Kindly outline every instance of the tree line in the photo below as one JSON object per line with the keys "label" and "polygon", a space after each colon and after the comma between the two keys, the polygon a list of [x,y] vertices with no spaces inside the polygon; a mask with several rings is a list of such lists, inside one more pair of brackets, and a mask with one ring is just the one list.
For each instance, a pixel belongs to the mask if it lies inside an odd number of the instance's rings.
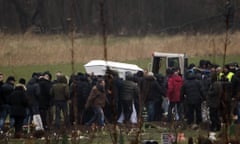
{"label": "tree line", "polygon": [[[87,34],[95,34],[100,32],[103,22],[106,26],[107,32],[111,34],[123,35],[140,34],[167,32],[190,31],[205,31],[209,32],[218,31],[224,29],[225,24],[224,17],[226,0],[0,0],[0,30],[6,32],[14,33],[19,32],[25,32],[30,29],[36,32],[43,33],[57,33],[68,32],[72,30]],[[236,0],[231,0],[231,2],[234,7],[234,27],[240,27],[240,1]],[[105,21],[102,21],[100,14],[102,10]],[[104,3],[101,8],[100,2]]]}

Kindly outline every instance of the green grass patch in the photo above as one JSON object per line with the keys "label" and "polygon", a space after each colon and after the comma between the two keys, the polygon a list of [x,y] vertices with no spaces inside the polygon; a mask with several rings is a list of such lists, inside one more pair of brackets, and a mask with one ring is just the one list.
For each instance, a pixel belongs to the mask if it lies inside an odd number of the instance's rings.
{"label": "green grass patch", "polygon": [[[57,64],[53,65],[36,65],[16,66],[0,66],[0,72],[4,73],[6,79],[7,76],[12,75],[16,77],[16,79],[23,78],[28,79],[26,80],[30,79],[31,76],[33,72],[41,72],[48,71],[52,73],[53,78],[54,78],[54,74],[58,71],[60,71],[64,73],[65,75],[69,76],[73,73],[71,64]],[[199,60],[203,59],[208,60],[209,60],[214,63],[219,64],[221,67],[223,63],[223,56],[218,56],[214,57],[210,56],[206,56],[204,57],[189,57],[188,64],[193,63],[197,66],[199,65]],[[130,63],[135,64],[144,69],[149,69],[149,67],[151,62],[151,58],[147,58],[149,59],[143,59],[126,61],[126,63]],[[237,56],[227,56],[226,58],[226,62],[224,63],[236,62],[240,62],[240,57],[236,55]],[[76,63],[78,64],[74,64],[74,72],[85,72],[84,67],[83,68],[84,63]]]}
{"label": "green grass patch", "polygon": [[[18,66],[0,66],[0,72],[4,73],[4,77],[7,78],[7,76],[12,75],[16,77],[16,79],[23,78],[28,79],[26,80],[30,79],[33,72],[40,72],[49,71],[52,75],[54,80],[55,73],[59,71],[63,72],[65,75],[69,76],[73,73],[71,64],[57,64],[55,65],[36,65]],[[75,72],[84,72],[84,69],[83,64],[75,64],[74,69]]]}

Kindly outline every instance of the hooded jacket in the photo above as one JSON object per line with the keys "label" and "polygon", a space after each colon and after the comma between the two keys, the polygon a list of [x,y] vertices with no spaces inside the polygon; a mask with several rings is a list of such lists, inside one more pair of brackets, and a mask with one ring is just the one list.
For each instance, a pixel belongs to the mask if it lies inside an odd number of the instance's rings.
{"label": "hooded jacket", "polygon": [[167,90],[167,94],[166,94],[170,102],[179,102],[180,100],[180,94],[183,83],[183,80],[181,76],[177,75],[173,75],[169,77],[168,80]]}
{"label": "hooded jacket", "polygon": [[13,116],[20,116],[24,117],[26,115],[25,110],[28,106],[28,101],[26,95],[25,90],[23,86],[19,85],[20,86],[16,86],[15,90],[11,93],[9,103],[11,106],[11,110],[10,115]]}
{"label": "hooded jacket", "polygon": [[203,91],[199,80],[197,80],[194,74],[190,74],[187,76],[187,80],[185,80],[183,86],[182,85],[181,96],[182,98],[185,97],[187,103],[190,104],[194,104],[201,103],[203,99]]}
{"label": "hooded jacket", "polygon": [[88,98],[85,106],[86,108],[91,107],[104,107],[106,103],[107,99],[104,89],[104,87],[98,84],[97,85],[93,87]]}

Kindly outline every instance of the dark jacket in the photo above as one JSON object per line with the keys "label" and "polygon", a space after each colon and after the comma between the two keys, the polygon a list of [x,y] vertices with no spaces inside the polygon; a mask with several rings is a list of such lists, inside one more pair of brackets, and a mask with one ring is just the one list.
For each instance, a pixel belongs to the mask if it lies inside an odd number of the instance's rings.
{"label": "dark jacket", "polygon": [[0,91],[0,105],[3,104],[9,104],[9,101],[11,93],[14,91],[14,85],[10,83],[6,82],[8,83],[4,83],[1,88]]}
{"label": "dark jacket", "polygon": [[24,117],[26,114],[26,108],[28,107],[28,103],[24,87],[22,86],[16,86],[15,90],[14,90],[10,96],[9,105],[10,103],[11,109],[10,115],[13,116],[19,116]]}
{"label": "dark jacket", "polygon": [[86,108],[91,107],[104,107],[106,103],[107,99],[105,92],[101,86],[97,85],[93,87],[88,98],[85,106]]}
{"label": "dark jacket", "polygon": [[137,96],[138,98],[138,93],[139,95],[137,84],[135,82],[128,80],[124,80],[120,82],[119,89],[119,99],[122,100],[134,100]]}
{"label": "dark jacket", "polygon": [[33,106],[37,106],[39,105],[40,89],[37,79],[38,78],[32,77],[34,78],[30,79],[26,86],[27,87],[27,91],[26,92],[27,98],[29,102],[29,105]]}
{"label": "dark jacket", "polygon": [[209,88],[207,95],[207,103],[209,107],[215,108],[219,108],[220,104],[220,100],[222,92],[222,87],[221,82],[217,81],[216,81],[212,83]]}
{"label": "dark jacket", "polygon": [[203,99],[203,93],[200,82],[198,81],[200,80],[196,80],[195,76],[188,76],[187,80],[184,81],[181,91],[181,95],[182,99],[184,96],[186,101],[188,104],[194,104],[201,103]]}
{"label": "dark jacket", "polygon": [[145,103],[146,102],[153,101],[162,101],[162,97],[166,94],[163,92],[165,92],[164,88],[160,86],[160,85],[154,77],[155,76],[148,76],[144,77],[144,82],[143,80],[144,84],[143,84],[144,86],[143,91],[147,91],[142,93],[146,93]]}
{"label": "dark jacket", "polygon": [[72,98],[76,97],[77,102],[84,107],[84,106],[89,95],[92,87],[86,76],[80,76],[71,84],[70,89],[70,97]]}
{"label": "dark jacket", "polygon": [[47,80],[43,78],[42,78],[40,79],[39,80],[40,93],[39,100],[39,108],[43,109],[41,108],[45,109],[52,105],[53,104],[53,100],[50,94],[50,90],[52,86],[52,85],[51,81]]}

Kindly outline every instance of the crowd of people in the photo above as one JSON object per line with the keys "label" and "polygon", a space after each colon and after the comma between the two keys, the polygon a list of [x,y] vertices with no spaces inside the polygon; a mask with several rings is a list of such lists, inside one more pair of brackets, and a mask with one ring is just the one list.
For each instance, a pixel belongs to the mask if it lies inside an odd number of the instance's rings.
{"label": "crowd of people", "polygon": [[237,64],[230,64],[226,65],[222,68],[207,61],[201,61],[197,68],[194,64],[190,64],[185,73],[181,74],[179,68],[173,67],[167,69],[165,77],[161,74],[153,74],[152,72],[140,71],[135,74],[126,71],[125,79],[119,78],[117,72],[108,69],[105,76],[97,76],[93,74],[78,73],[70,76],[69,78],[60,72],[56,72],[56,78],[52,81],[52,75],[49,71],[43,72],[34,72],[28,82],[22,78],[16,82],[15,76],[8,76],[4,82],[4,74],[0,72],[0,130],[4,131],[4,125],[8,114],[9,118],[10,127],[14,127],[16,134],[22,132],[22,126],[31,124],[35,115],[40,115],[43,127],[42,130],[48,130],[52,128],[60,129],[62,127],[67,127],[71,125],[83,125],[90,126],[95,124],[102,128],[108,123],[113,123],[117,122],[126,124],[137,123],[145,107],[146,109],[148,122],[157,121],[162,121],[165,117],[168,122],[177,121],[181,121],[185,122],[189,125],[198,125],[205,121],[209,121],[209,131],[219,131],[223,122],[235,121],[236,123],[240,123],[240,71]]}

